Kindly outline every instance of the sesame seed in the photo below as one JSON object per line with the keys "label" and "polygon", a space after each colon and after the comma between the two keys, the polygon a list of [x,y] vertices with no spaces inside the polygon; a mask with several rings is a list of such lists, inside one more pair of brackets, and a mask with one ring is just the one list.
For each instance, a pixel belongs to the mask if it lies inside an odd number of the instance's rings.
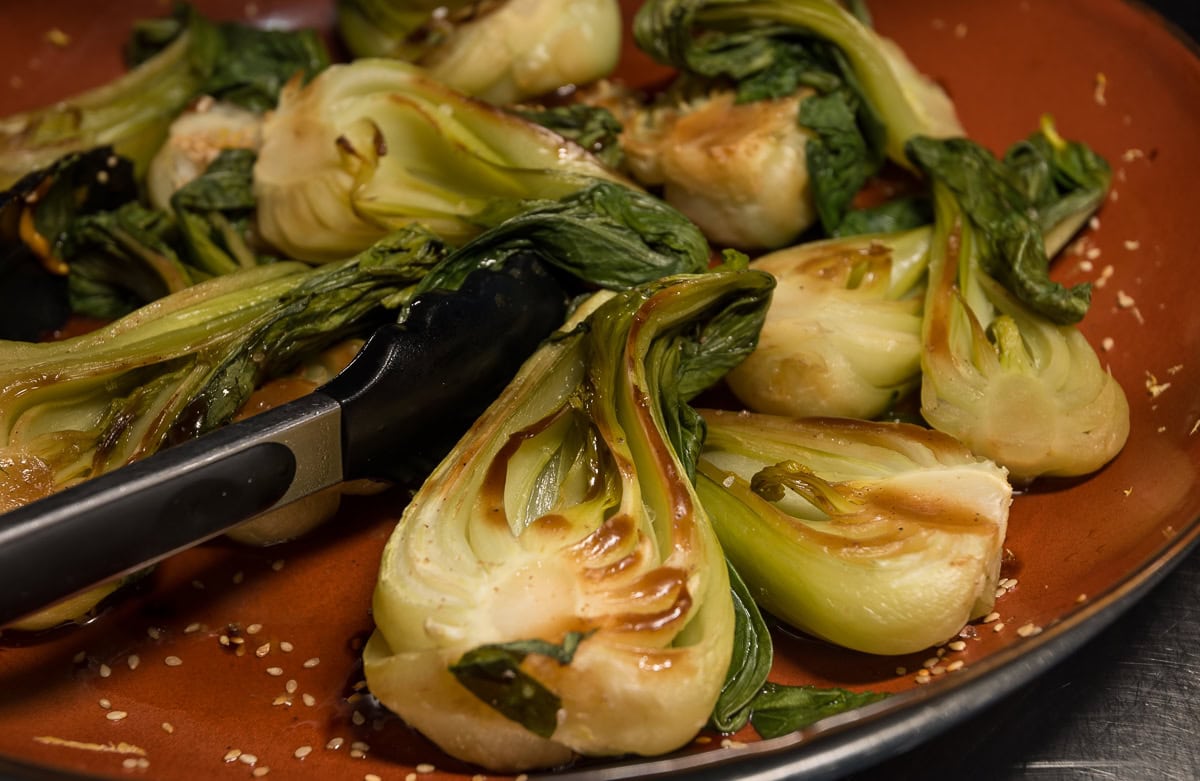
{"label": "sesame seed", "polygon": [[281,571],[284,567],[286,562],[282,559],[274,561],[271,565],[272,570],[276,572]]}
{"label": "sesame seed", "polygon": [[267,674],[273,676],[277,677],[283,675],[283,669],[279,667],[270,667],[266,669]]}
{"label": "sesame seed", "polygon": [[316,702],[315,697],[307,692],[302,695],[302,700],[305,705],[309,707],[315,706]]}
{"label": "sesame seed", "polygon": [[230,639],[227,635],[223,634],[219,636],[218,641],[220,645],[228,647],[231,643]]}
{"label": "sesame seed", "polygon": [[728,738],[726,738],[721,740],[721,747],[727,749],[737,749],[746,748],[746,743]]}
{"label": "sesame seed", "polygon": [[1111,351],[1115,345],[1115,340],[1111,337],[1106,337],[1102,339],[1101,346],[1104,351]]}
{"label": "sesame seed", "polygon": [[238,761],[248,765],[255,765],[258,759],[256,755],[248,753],[243,753],[238,756]]}
{"label": "sesame seed", "polygon": [[1027,623],[1016,630],[1021,637],[1031,637],[1041,633],[1042,629],[1032,623]]}
{"label": "sesame seed", "polygon": [[268,642],[258,647],[255,651],[255,655],[260,658],[264,657],[270,652],[272,643]]}
{"label": "sesame seed", "polygon": [[136,670],[140,663],[140,658],[137,654],[132,654],[127,657],[127,663],[130,670]]}
{"label": "sesame seed", "polygon": [[314,657],[307,660],[303,663],[303,667],[308,668],[313,668],[319,665],[320,661],[319,657]]}
{"label": "sesame seed", "polygon": [[247,634],[251,634],[251,635],[259,633],[263,629],[262,624],[256,623],[247,626],[245,630]]}
{"label": "sesame seed", "polygon": [[1119,307],[1125,309],[1132,308],[1136,303],[1132,296],[1128,295],[1125,291],[1119,290],[1117,293],[1117,303]]}
{"label": "sesame seed", "polygon": [[104,678],[108,678],[111,674],[111,668],[106,664],[101,664],[98,670],[100,677]]}
{"label": "sesame seed", "polygon": [[436,769],[434,765],[427,763],[420,763],[414,768],[417,773],[424,774],[434,773]]}
{"label": "sesame seed", "polygon": [[898,676],[903,676],[907,674],[907,668],[902,666],[895,668],[895,674]]}
{"label": "sesame seed", "polygon": [[526,774],[522,773],[515,777],[514,781],[528,781],[528,777]]}
{"label": "sesame seed", "polygon": [[294,752],[293,756],[298,759],[303,759],[309,755],[312,751],[312,746],[308,745],[298,747]]}
{"label": "sesame seed", "polygon": [[149,637],[153,640],[157,640],[161,638],[162,631],[160,628],[151,626],[147,628],[146,632]]}
{"label": "sesame seed", "polygon": [[701,745],[705,745],[712,742],[712,738],[709,736],[703,735],[695,737],[694,742]]}
{"label": "sesame seed", "polygon": [[119,710],[110,711],[106,714],[106,718],[111,721],[119,721],[127,717],[127,712]]}
{"label": "sesame seed", "polygon": [[942,665],[937,665],[929,669],[930,674],[936,676],[940,676],[946,672],[946,667]]}
{"label": "sesame seed", "polygon": [[184,663],[180,657],[172,655],[173,656],[168,656],[164,659],[164,663],[168,666],[175,667],[180,666]]}
{"label": "sesame seed", "polygon": [[1088,225],[1090,229],[1094,231],[1100,229],[1101,225],[1099,218],[1093,215],[1089,220]]}
{"label": "sesame seed", "polygon": [[280,650],[286,653],[290,653],[294,648],[293,643],[286,641],[280,641],[279,646]]}
{"label": "sesame seed", "polygon": [[1093,261],[1099,258],[1102,253],[1100,248],[1096,247],[1091,247],[1086,251],[1085,256],[1088,259]]}
{"label": "sesame seed", "polygon": [[285,689],[287,693],[291,694],[296,692],[298,687],[298,682],[294,679],[289,679],[285,684]]}
{"label": "sesame seed", "polygon": [[251,774],[254,777],[262,777],[266,775],[270,772],[270,768],[266,766],[261,766],[254,769]]}
{"label": "sesame seed", "polygon": [[227,751],[223,758],[226,763],[236,762],[242,753],[239,749],[234,748]]}
{"label": "sesame seed", "polygon": [[206,587],[203,582],[199,580],[192,580],[191,584],[193,588],[198,590],[202,590]]}
{"label": "sesame seed", "polygon": [[1084,593],[1082,593],[1077,596],[1076,601],[1078,603],[1083,603],[1087,601],[1087,595]]}
{"label": "sesame seed", "polygon": [[[477,774],[472,777],[472,781],[487,781],[487,777],[481,774]],[[696,742],[701,742],[698,737]]]}
{"label": "sesame seed", "polygon": [[233,584],[241,584],[244,580],[244,574],[242,571],[238,571],[232,576],[231,580]]}
{"label": "sesame seed", "polygon": [[[356,749],[352,749],[349,754],[351,758],[360,759],[365,757],[365,753],[360,750]],[[414,775],[415,778],[415,774],[410,774]]]}
{"label": "sesame seed", "polygon": [[405,775],[405,781],[416,781],[418,775],[414,772],[411,772]]}
{"label": "sesame seed", "polygon": [[100,707],[106,710],[111,708],[111,702],[105,698],[101,698],[98,703]]}
{"label": "sesame seed", "polygon": [[164,732],[171,734],[173,733],[175,729],[173,725],[169,722],[163,722],[161,726]]}
{"label": "sesame seed", "polygon": [[991,612],[982,619],[984,623],[991,623],[996,621],[1000,618],[1000,614],[997,612]]}
{"label": "sesame seed", "polygon": [[952,662],[946,666],[946,672],[956,672],[964,667],[965,663],[961,659]]}
{"label": "sesame seed", "polygon": [[125,758],[122,762],[122,766],[127,769],[135,769],[137,766],[137,758],[131,757]]}
{"label": "sesame seed", "polygon": [[954,641],[948,644],[948,648],[953,651],[957,652],[962,651],[966,648],[966,642],[959,640],[958,641]]}
{"label": "sesame seed", "polygon": [[78,651],[73,658],[73,662],[76,664],[82,664],[86,659],[86,651]]}
{"label": "sesame seed", "polygon": [[277,706],[282,705],[286,705],[290,706],[292,703],[290,696],[286,694],[282,694],[275,697],[271,705]]}
{"label": "sesame seed", "polygon": [[375,774],[368,773],[364,777],[364,781],[382,781],[381,777]]}
{"label": "sesame seed", "polygon": [[362,726],[366,721],[365,717],[362,712],[357,710],[353,712],[351,719],[353,724],[357,726]]}
{"label": "sesame seed", "polygon": [[366,752],[370,750],[370,745],[363,741],[355,741],[351,744],[351,748],[357,750],[361,751]]}
{"label": "sesame seed", "polygon": [[328,741],[326,745],[326,749],[333,750],[337,750],[341,748],[344,744],[344,738],[338,737],[334,737]]}
{"label": "sesame seed", "polygon": [[927,674],[923,675],[919,675],[915,676],[914,681],[915,683],[923,685],[923,684],[927,684],[933,679]]}
{"label": "sesame seed", "polygon": [[1002,632],[1006,625],[1002,622],[999,623],[996,623],[993,627],[993,631],[997,633]]}
{"label": "sesame seed", "polygon": [[1091,272],[1094,268],[1094,264],[1089,260],[1083,260],[1078,263],[1080,271],[1085,272]]}
{"label": "sesame seed", "polygon": [[1136,240],[1124,240],[1124,248],[1130,251],[1137,251],[1140,247],[1140,242]]}
{"label": "sesame seed", "polygon": [[927,669],[931,668],[937,664],[939,660],[935,656],[927,659],[923,662],[922,666]]}

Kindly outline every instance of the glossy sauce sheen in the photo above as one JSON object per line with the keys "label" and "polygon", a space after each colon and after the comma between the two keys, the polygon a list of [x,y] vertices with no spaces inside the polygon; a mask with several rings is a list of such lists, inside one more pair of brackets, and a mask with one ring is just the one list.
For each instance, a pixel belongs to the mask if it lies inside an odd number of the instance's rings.
{"label": "glossy sauce sheen", "polygon": [[[1113,164],[1115,192],[1082,245],[1099,256],[1067,254],[1053,269],[1064,284],[1098,280],[1110,264],[1114,273],[1095,293],[1082,329],[1094,345],[1109,337],[1113,346],[1100,354],[1129,395],[1133,428],[1126,450],[1091,480],[1040,483],[1013,503],[1003,576],[1020,583],[997,601],[998,622],[972,627],[963,650],[946,654],[966,667],[918,687],[912,676],[926,654],[884,659],[845,652],[778,629],[773,680],[899,692],[888,708],[914,708],[1051,638],[1127,588],[1131,578],[1196,534],[1200,506],[1200,436],[1195,435],[1200,399],[1200,342],[1190,258],[1196,247],[1192,205],[1200,202],[1200,149],[1194,141],[1200,95],[1200,63],[1150,16],[1118,0],[995,1],[912,0],[871,4],[877,27],[899,40],[916,64],[948,88],[971,135],[997,151],[1034,129],[1042,112],[1053,112],[1060,133],[1086,140]],[[231,752],[250,754],[276,778],[317,779],[402,778],[423,762],[437,767],[428,777],[470,778],[476,771],[444,756],[360,694],[359,650],[372,625],[369,610],[378,557],[404,501],[391,496],[348,500],[339,520],[298,543],[252,551],[219,541],[171,559],[94,624],[29,640],[4,633],[0,650],[0,757],[108,778],[250,777],[251,766]],[[119,48],[130,20],[162,12],[158,0],[6,4],[0,32],[0,115],[26,109],[104,81],[119,71]],[[237,2],[197,2],[225,18],[243,18],[252,5],[260,21],[325,25],[331,18],[330,3]],[[627,48],[621,72],[641,84],[660,80],[667,72]],[[812,739],[788,750],[816,753],[824,743],[812,730],[783,743]],[[727,759],[717,735],[695,748]],[[1026,623],[1044,628],[1043,634],[1023,639],[1015,630]],[[47,38],[50,29],[62,30],[71,42],[61,47]],[[1148,375],[1171,387],[1154,395],[1147,389]],[[370,747],[360,759],[349,756],[354,740]],[[149,764],[143,771],[123,767],[127,760]],[[638,776],[637,765],[616,774]],[[749,728],[735,738],[754,741]]]}

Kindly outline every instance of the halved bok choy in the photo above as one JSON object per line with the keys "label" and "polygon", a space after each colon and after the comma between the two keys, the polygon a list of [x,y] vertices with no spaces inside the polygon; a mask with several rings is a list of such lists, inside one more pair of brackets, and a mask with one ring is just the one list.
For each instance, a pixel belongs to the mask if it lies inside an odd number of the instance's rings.
{"label": "halved bok choy", "polygon": [[367,681],[374,696],[452,755],[497,771],[556,766],[578,755],[660,754],[686,744],[710,718],[730,667],[735,618],[724,556],[689,477],[704,425],[686,403],[752,349],[773,281],[765,274],[747,270],[668,278],[586,304],[571,325],[543,346],[430,477],[407,506],[383,553],[373,606],[377,627],[363,654]]}

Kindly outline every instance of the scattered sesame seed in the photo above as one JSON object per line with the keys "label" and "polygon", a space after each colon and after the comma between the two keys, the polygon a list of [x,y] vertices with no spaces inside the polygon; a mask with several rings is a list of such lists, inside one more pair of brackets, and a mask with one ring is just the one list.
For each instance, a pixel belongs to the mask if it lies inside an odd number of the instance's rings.
{"label": "scattered sesame seed", "polygon": [[78,651],[73,658],[73,662],[76,664],[82,664],[86,659],[86,651]]}
{"label": "scattered sesame seed", "polygon": [[69,45],[71,40],[69,35],[60,29],[56,27],[46,31],[45,37],[48,42],[57,47],[64,48]]}
{"label": "scattered sesame seed", "polygon": [[1092,247],[1087,249],[1085,253],[1085,257],[1089,260],[1096,260],[1101,256],[1102,252],[1099,247]]}
{"label": "scattered sesame seed", "polygon": [[1007,592],[1006,588],[1001,587],[997,587],[995,591],[994,596],[997,598],[1003,597]]}
{"label": "scattered sesame seed", "polygon": [[1032,623],[1028,623],[1018,628],[1017,633],[1022,637],[1031,637],[1041,633],[1042,629]]}
{"label": "scattered sesame seed", "polygon": [[1076,601],[1078,603],[1083,603],[1087,601],[1087,597],[1086,593],[1082,593],[1077,596]]}
{"label": "scattered sesame seed", "polygon": [[727,488],[732,488],[735,482],[735,477],[731,474],[726,477],[722,482],[723,487]]}
{"label": "scattered sesame seed", "polygon": [[252,635],[259,633],[263,628],[262,624],[258,623],[254,623],[247,626],[245,632]]}
{"label": "scattered sesame seed", "polygon": [[1144,151],[1138,148],[1132,148],[1125,151],[1122,155],[1122,159],[1126,162],[1131,162],[1145,157]]}
{"label": "scattered sesame seed", "polygon": [[233,575],[231,579],[232,583],[237,584],[241,584],[244,580],[244,574],[242,571],[238,571]]}
{"label": "scattered sesame seed", "polygon": [[106,678],[110,677],[112,671],[110,667],[106,664],[101,664],[98,669],[98,673],[102,678]]}
{"label": "scattered sesame seed", "polygon": [[936,665],[939,661],[937,657],[932,657],[927,659],[922,663],[922,667],[926,669],[931,668]]}
{"label": "scattered sesame seed", "polygon": [[291,694],[296,692],[298,687],[298,682],[294,679],[289,679],[285,684],[285,689],[287,693]]}
{"label": "scattered sesame seed", "polygon": [[168,666],[175,667],[180,666],[184,663],[180,657],[172,655],[173,656],[168,656],[164,659],[164,663]]}
{"label": "scattered sesame seed", "polygon": [[416,781],[417,775],[415,772],[411,772],[405,775],[405,781]]}
{"label": "scattered sesame seed", "polygon": [[135,769],[137,766],[137,758],[133,757],[129,757],[122,760],[122,766],[127,769]]}
{"label": "scattered sesame seed", "polygon": [[368,773],[364,777],[364,781],[382,781],[381,777],[375,774]]}
{"label": "scattered sesame seed", "polygon": [[302,696],[302,701],[307,707],[311,707],[315,706],[316,702],[315,697],[311,694],[305,692]]}
{"label": "scattered sesame seed", "polygon": [[966,643],[961,640],[950,642],[947,647],[952,651],[958,652],[963,651],[966,647]]}
{"label": "scattered sesame seed", "polygon": [[256,755],[248,753],[243,753],[238,756],[238,761],[251,766],[256,764],[258,759]]}
{"label": "scattered sesame seed", "polygon": [[982,619],[983,623],[991,623],[996,621],[1000,618],[1000,614],[997,612],[991,612]]}
{"label": "scattered sesame seed", "polygon": [[1079,262],[1078,267],[1083,272],[1090,272],[1094,269],[1094,265],[1090,260],[1086,260],[1086,259]]}
{"label": "scattered sesame seed", "polygon": [[366,752],[370,750],[369,744],[363,741],[354,741],[351,745],[352,749],[361,751]]}
{"label": "scattered sesame seed", "polygon": [[420,763],[414,768],[417,773],[422,774],[427,774],[435,772],[436,768],[433,764],[425,763]]}
{"label": "scattered sesame seed", "polygon": [[303,759],[311,753],[313,749],[310,745],[299,746],[293,753],[293,756],[298,759]]}
{"label": "scattered sesame seed", "polygon": [[902,666],[895,668],[895,674],[898,676],[903,676],[907,674],[907,668]]}
{"label": "scattered sesame seed", "polygon": [[1127,309],[1132,308],[1136,303],[1134,299],[1123,290],[1119,290],[1117,293],[1117,303],[1120,308]]}
{"label": "scattered sesame seed", "polygon": [[695,738],[694,742],[701,745],[705,745],[712,742],[712,737],[704,735],[700,735]]}
{"label": "scattered sesame seed", "polygon": [[1149,372],[1146,372],[1146,389],[1151,398],[1156,398],[1164,392],[1170,387],[1170,382],[1158,383],[1156,376]]}
{"label": "scattered sesame seed", "polygon": [[271,643],[267,642],[255,649],[255,655],[260,658],[264,657],[270,652],[271,648]]}
{"label": "scattered sesame seed", "polygon": [[130,670],[136,670],[140,663],[140,657],[136,654],[132,654],[127,657],[127,664]]}
{"label": "scattered sesame seed", "polygon": [[127,717],[127,712],[119,710],[113,710],[106,713],[106,718],[111,721],[120,721]]}
{"label": "scattered sesame seed", "polygon": [[334,737],[327,742],[325,748],[331,750],[337,750],[341,748],[344,744],[344,738],[338,737]]}
{"label": "scattered sesame seed", "polygon": [[1095,77],[1093,97],[1096,103],[1101,106],[1106,105],[1106,93],[1107,79],[1104,73],[1097,73]]}
{"label": "scattered sesame seed", "polygon": [[98,702],[100,707],[107,710],[111,708],[111,702],[106,698],[101,698]]}
{"label": "scattered sesame seed", "polygon": [[218,641],[220,645],[228,647],[231,643],[230,639],[227,635],[223,634],[219,636]]}
{"label": "scattered sesame seed", "polygon": [[515,777],[514,781],[528,781],[528,777],[526,774],[522,773]]}
{"label": "scattered sesame seed", "polygon": [[256,767],[252,772],[251,775],[256,778],[265,776],[270,772],[270,768],[267,766]]}
{"label": "scattered sesame seed", "polygon": [[[352,749],[349,754],[351,758],[361,759],[365,757],[365,753],[360,750],[356,749]],[[409,774],[412,775],[415,779],[415,774]]]}
{"label": "scattered sesame seed", "polygon": [[205,586],[203,582],[199,580],[193,580],[191,584],[195,589],[200,590],[204,590]]}
{"label": "scattered sesame seed", "polygon": [[959,659],[954,661],[949,664],[945,668],[947,672],[955,672],[963,668],[965,664],[963,660]]}
{"label": "scattered sesame seed", "polygon": [[1102,339],[1101,345],[1102,349],[1106,352],[1111,351],[1115,345],[1115,340],[1111,337],[1106,337]]}
{"label": "scattered sesame seed", "polygon": [[151,626],[146,629],[147,635],[153,640],[157,640],[161,638],[162,632],[160,628]]}
{"label": "scattered sesame seed", "polygon": [[746,748],[746,743],[725,737],[721,742],[721,747],[727,749],[741,749]]}
{"label": "scattered sesame seed", "polygon": [[272,702],[273,706],[287,705],[289,708],[292,703],[291,697],[286,694],[281,694],[276,696]]}
{"label": "scattered sesame seed", "polygon": [[271,565],[272,570],[278,572],[282,570],[285,566],[285,562],[282,558],[278,560],[274,561]]}
{"label": "scattered sesame seed", "polygon": [[993,631],[997,633],[1002,632],[1006,625],[1002,622],[999,623],[996,623],[993,627]]}
{"label": "scattered sesame seed", "polygon": [[163,722],[161,726],[164,732],[169,734],[173,734],[175,729],[173,725],[169,722]]}
{"label": "scattered sesame seed", "polygon": [[1124,240],[1124,248],[1130,251],[1137,251],[1140,247],[1140,242],[1136,240]]}
{"label": "scattered sesame seed", "polygon": [[923,684],[927,684],[933,679],[927,674],[918,674],[914,679],[915,683],[923,685]]}
{"label": "scattered sesame seed", "polygon": [[96,173],[96,178],[97,182],[103,185],[108,183],[109,179],[109,173],[105,170],[101,170]]}
{"label": "scattered sesame seed", "polygon": [[283,669],[279,667],[270,667],[266,669],[266,674],[277,677],[283,675]]}
{"label": "scattered sesame seed", "polygon": [[292,643],[287,641],[281,641],[279,644],[279,649],[285,653],[289,653],[293,651],[294,647]]}
{"label": "scattered sesame seed", "polygon": [[241,750],[234,748],[227,751],[223,758],[226,763],[231,763],[237,761],[242,754]]}
{"label": "scattered sesame seed", "polygon": [[1101,225],[1099,217],[1093,215],[1089,220],[1088,225],[1091,230],[1095,231],[1100,229]]}
{"label": "scattered sesame seed", "polygon": [[937,665],[929,669],[930,674],[937,676],[943,675],[946,671],[946,667],[942,665]]}
{"label": "scattered sesame seed", "polygon": [[[472,777],[472,781],[487,781],[487,777],[481,774],[477,774]],[[697,738],[697,742],[699,742],[699,738]]]}
{"label": "scattered sesame seed", "polygon": [[303,667],[308,668],[313,668],[319,665],[320,661],[319,657],[314,657],[307,660],[303,663]]}
{"label": "scattered sesame seed", "polygon": [[954,34],[956,38],[962,39],[966,37],[968,29],[966,23],[958,23],[954,29]]}
{"label": "scattered sesame seed", "polygon": [[351,720],[353,724],[357,726],[361,726],[365,723],[366,719],[361,711],[355,710],[352,715]]}

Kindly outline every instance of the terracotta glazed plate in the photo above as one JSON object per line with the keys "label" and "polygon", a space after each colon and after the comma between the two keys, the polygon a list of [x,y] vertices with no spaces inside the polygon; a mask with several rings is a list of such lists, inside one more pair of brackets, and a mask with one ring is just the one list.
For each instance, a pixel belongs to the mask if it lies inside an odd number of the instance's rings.
{"label": "terracotta glazed plate", "polygon": [[[1092,225],[1055,266],[1062,282],[1094,281],[1094,304],[1082,328],[1125,388],[1133,415],[1129,446],[1108,468],[1087,480],[1043,483],[1014,501],[1003,576],[1017,582],[998,602],[999,621],[967,628],[964,650],[946,653],[963,667],[919,686],[912,674],[929,654],[885,659],[847,652],[780,631],[774,680],[894,692],[895,696],[867,709],[827,720],[793,736],[760,743],[749,729],[723,748],[721,735],[705,735],[680,755],[650,760],[584,763],[561,772],[565,778],[615,778],[673,773],[825,778],[880,760],[987,706],[1090,638],[1149,588],[1200,539],[1200,313],[1193,301],[1194,210],[1199,201],[1200,60],[1152,14],[1118,0],[996,0],[986,3],[910,0],[875,4],[876,24],[951,92],[971,136],[997,150],[1028,134],[1049,111],[1063,134],[1086,140],[1114,165],[1114,193]],[[348,504],[338,520],[300,542],[258,551],[217,542],[175,557],[94,623],[34,638],[0,636],[0,770],[16,776],[185,779],[201,777],[339,779],[472,776],[477,770],[450,760],[363,695],[358,655],[372,624],[368,609],[379,553],[402,506],[402,497],[388,496]],[[101,82],[120,71],[119,48],[131,20],[165,11],[160,0],[78,2],[6,6],[0,32],[0,115],[36,106]],[[223,18],[250,16],[271,24],[330,26],[331,2],[237,2],[197,3]],[[622,73],[642,81],[655,74],[643,59],[629,53]],[[66,46],[52,42],[51,28],[67,34]]]}

